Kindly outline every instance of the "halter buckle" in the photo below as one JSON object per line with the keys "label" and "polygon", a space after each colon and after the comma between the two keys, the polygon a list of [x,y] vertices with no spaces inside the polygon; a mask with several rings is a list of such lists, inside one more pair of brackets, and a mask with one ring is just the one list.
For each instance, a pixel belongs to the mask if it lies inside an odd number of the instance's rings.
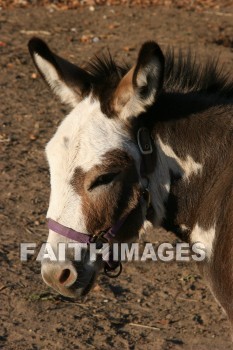
{"label": "halter buckle", "polygon": [[153,148],[152,146],[150,134],[148,129],[144,127],[140,127],[137,133],[137,140],[138,146],[142,155],[148,155],[153,153]]}
{"label": "halter buckle", "polygon": [[103,236],[107,233],[104,231],[103,231],[98,234],[94,234],[91,239],[91,243],[96,243],[98,249],[99,247],[99,249],[102,248],[102,246],[98,247],[98,244],[102,245],[104,243],[108,243],[108,240]]}

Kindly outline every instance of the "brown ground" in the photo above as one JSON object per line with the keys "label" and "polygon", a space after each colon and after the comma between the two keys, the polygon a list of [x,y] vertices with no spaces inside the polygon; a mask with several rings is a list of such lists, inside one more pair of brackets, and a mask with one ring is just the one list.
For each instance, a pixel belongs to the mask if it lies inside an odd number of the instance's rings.
{"label": "brown ground", "polygon": [[[28,39],[35,34],[45,39],[62,55],[81,64],[107,46],[118,60],[133,61],[142,42],[149,39],[156,39],[164,48],[168,44],[185,48],[190,47],[197,49],[199,57],[221,55],[221,63],[232,71],[233,65],[233,13],[231,8],[221,10],[211,9],[199,12],[159,7],[120,7],[102,6],[91,10],[87,7],[63,12],[52,8],[29,8],[0,11],[0,85],[0,105],[1,127],[0,135],[1,157],[1,196],[0,213],[1,227],[0,267],[0,347],[7,350],[94,349],[118,349],[145,350],[156,349],[215,350],[231,349],[228,324],[225,317],[208,290],[193,264],[175,263],[169,264],[157,263],[125,264],[123,274],[114,281],[102,275],[99,280],[99,288],[90,294],[85,302],[71,302],[53,293],[41,280],[39,262],[21,263],[19,259],[19,243],[30,241],[40,242],[46,240],[45,218],[49,192],[49,177],[44,154],[44,146],[54,132],[66,110],[48,91],[36,74],[26,48]],[[154,240],[175,241],[175,236],[161,231],[155,233]]]}

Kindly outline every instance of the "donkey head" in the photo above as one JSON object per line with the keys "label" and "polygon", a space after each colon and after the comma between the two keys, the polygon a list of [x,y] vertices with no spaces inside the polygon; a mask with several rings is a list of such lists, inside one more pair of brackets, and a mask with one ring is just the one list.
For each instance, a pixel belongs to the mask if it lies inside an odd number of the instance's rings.
{"label": "donkey head", "polygon": [[[145,114],[154,103],[162,87],[164,66],[163,54],[157,44],[153,42],[147,42],[142,46],[135,66],[131,70],[121,68],[115,65],[111,59],[104,62],[98,59],[85,69],[76,66],[53,53],[43,41],[37,38],[32,38],[29,43],[29,48],[34,64],[48,85],[61,100],[72,107],[72,111],[63,121],[46,147],[46,153],[50,168],[51,182],[51,194],[47,217],[52,219],[64,226],[91,236],[97,235],[111,227],[120,219],[127,216],[117,235],[117,241],[121,242],[130,240],[137,235],[145,220],[146,205],[140,196],[142,185],[145,180],[140,177],[140,155],[135,135],[135,126],[140,115]],[[62,262],[51,262],[46,259],[42,262],[42,275],[45,282],[64,295],[74,297],[85,294],[89,290],[102,263],[98,260],[91,264],[87,250],[82,256],[82,261],[76,264],[70,257]],[[64,237],[50,229],[48,239],[55,252],[58,242],[68,243],[70,239]]]}

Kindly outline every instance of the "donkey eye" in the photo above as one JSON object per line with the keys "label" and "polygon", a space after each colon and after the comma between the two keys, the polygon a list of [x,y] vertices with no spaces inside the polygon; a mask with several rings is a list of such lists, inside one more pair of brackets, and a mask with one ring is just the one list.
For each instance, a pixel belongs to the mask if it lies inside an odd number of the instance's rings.
{"label": "donkey eye", "polygon": [[97,187],[102,185],[106,185],[112,182],[114,179],[120,172],[116,172],[118,173],[109,173],[101,175],[93,181],[93,182],[89,188],[89,190],[92,190]]}

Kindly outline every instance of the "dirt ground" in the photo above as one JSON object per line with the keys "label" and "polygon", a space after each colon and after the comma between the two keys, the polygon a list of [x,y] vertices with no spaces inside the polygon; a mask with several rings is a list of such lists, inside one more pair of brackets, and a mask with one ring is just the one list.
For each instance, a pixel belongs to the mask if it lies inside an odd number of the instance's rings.
{"label": "dirt ground", "polygon": [[[54,293],[42,282],[39,263],[32,261],[23,264],[19,259],[19,242],[35,242],[39,244],[47,238],[45,219],[49,195],[49,176],[43,148],[68,110],[52,96],[36,73],[27,51],[27,42],[32,35],[43,37],[59,54],[81,65],[94,54],[108,48],[117,60],[125,60],[133,63],[140,45],[147,39],[156,39],[164,49],[167,45],[195,50],[200,61],[207,56],[220,56],[221,64],[232,72],[233,66],[233,8],[209,9],[198,12],[172,8],[158,7],[103,6],[99,7],[81,7],[75,10],[62,11],[52,7],[46,8],[4,9],[0,10],[0,126],[1,167],[0,218],[1,223],[0,260],[0,348],[7,350],[93,349],[104,350],[114,349],[147,350],[184,349],[214,350],[231,349],[231,345],[227,320],[192,263],[175,263],[165,264],[160,262],[126,263],[122,274],[117,280],[111,280],[102,274],[99,279],[99,286],[83,301],[73,302]],[[160,230],[154,233],[153,240],[175,242],[175,235]]]}

